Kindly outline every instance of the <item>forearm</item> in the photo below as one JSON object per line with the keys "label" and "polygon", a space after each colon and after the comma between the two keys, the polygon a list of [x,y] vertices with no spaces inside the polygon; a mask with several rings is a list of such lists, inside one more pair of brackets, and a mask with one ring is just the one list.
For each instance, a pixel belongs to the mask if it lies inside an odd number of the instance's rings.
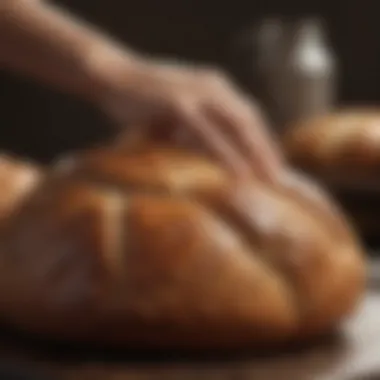
{"label": "forearm", "polygon": [[53,5],[37,0],[1,0],[0,7],[0,68],[6,68],[35,78],[61,90],[81,96],[89,100],[93,100],[97,93],[101,92],[113,81],[117,80],[114,76],[120,64],[131,67],[131,76],[138,57],[127,51],[116,43],[66,12]]}

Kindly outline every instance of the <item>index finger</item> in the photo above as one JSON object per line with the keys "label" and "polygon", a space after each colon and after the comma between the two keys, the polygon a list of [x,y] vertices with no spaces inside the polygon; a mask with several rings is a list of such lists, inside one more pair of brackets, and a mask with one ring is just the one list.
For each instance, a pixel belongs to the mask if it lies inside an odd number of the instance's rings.
{"label": "index finger", "polygon": [[234,96],[227,95],[223,107],[219,104],[214,104],[213,111],[211,116],[220,126],[224,127],[225,132],[232,140],[236,148],[241,154],[250,166],[252,171],[265,180],[275,181],[279,173],[283,166],[283,162],[280,150],[277,146],[266,125],[263,117],[260,111],[256,110],[253,103],[249,103],[246,99]]}
{"label": "index finger", "polygon": [[200,113],[196,111],[186,113],[182,121],[185,125],[185,127],[191,131],[212,155],[225,164],[238,177],[243,178],[252,177],[252,171],[249,165],[241,154],[234,147],[212,121]]}

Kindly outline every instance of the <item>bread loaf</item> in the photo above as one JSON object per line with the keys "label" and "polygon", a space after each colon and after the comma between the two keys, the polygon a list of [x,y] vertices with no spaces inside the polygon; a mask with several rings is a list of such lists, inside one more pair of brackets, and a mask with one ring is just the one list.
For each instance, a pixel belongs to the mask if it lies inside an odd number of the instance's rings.
{"label": "bread loaf", "polygon": [[313,337],[331,330],[354,309],[363,291],[365,283],[364,257],[360,243],[340,212],[322,191],[304,179],[290,173],[280,186],[274,187],[254,180],[239,184],[219,165],[199,156],[172,148],[150,146],[125,152],[121,149],[105,148],[82,153],[58,165],[34,194],[26,200],[17,214],[10,218],[2,234],[0,250],[0,314],[6,321],[23,330],[56,339],[116,346],[150,348],[228,348],[275,344]]}
{"label": "bread loaf", "polygon": [[380,110],[372,109],[347,109],[332,114],[303,121],[292,127],[289,132],[285,135],[284,142],[285,151],[293,163],[303,169],[324,179],[339,180],[352,183],[362,181],[375,182],[379,183],[380,167]]}

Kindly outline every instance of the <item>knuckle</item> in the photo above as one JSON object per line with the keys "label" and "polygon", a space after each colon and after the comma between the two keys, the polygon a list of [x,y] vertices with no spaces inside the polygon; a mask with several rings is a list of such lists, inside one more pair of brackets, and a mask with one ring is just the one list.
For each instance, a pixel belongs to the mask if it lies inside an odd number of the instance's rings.
{"label": "knuckle", "polygon": [[242,104],[248,109],[249,109],[254,112],[261,112],[262,107],[261,106],[257,100],[253,97],[246,94],[242,94]]}
{"label": "knuckle", "polygon": [[250,96],[246,95],[245,93],[241,93],[238,97],[239,102],[241,111],[246,113],[247,114],[256,115],[260,115],[262,111],[261,107],[255,99]]}
{"label": "knuckle", "polygon": [[172,103],[172,107],[174,111],[177,116],[182,117],[187,116],[193,113],[194,113],[196,106],[196,101],[193,97],[188,94],[183,94],[185,95],[178,95],[174,97]]}
{"label": "knuckle", "polygon": [[222,70],[217,68],[207,68],[202,71],[203,74],[202,77],[205,81],[205,83],[211,84],[215,85],[228,87],[231,81],[227,74]]}

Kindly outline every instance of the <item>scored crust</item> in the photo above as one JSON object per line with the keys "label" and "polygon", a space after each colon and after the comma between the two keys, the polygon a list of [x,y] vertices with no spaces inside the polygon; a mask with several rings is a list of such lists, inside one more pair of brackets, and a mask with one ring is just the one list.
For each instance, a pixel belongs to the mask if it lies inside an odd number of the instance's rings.
{"label": "scored crust", "polygon": [[269,344],[310,337],[330,330],[356,306],[365,285],[364,255],[354,233],[332,201],[316,186],[290,173],[280,186],[274,187],[255,181],[243,184],[232,179],[225,170],[210,161],[183,151],[165,147],[148,147],[127,152],[110,148],[93,150],[73,157],[57,166],[40,187],[24,204],[17,216],[10,219],[2,240],[0,256],[0,312],[7,321],[22,329],[55,339],[130,347],[187,348],[225,348]]}

